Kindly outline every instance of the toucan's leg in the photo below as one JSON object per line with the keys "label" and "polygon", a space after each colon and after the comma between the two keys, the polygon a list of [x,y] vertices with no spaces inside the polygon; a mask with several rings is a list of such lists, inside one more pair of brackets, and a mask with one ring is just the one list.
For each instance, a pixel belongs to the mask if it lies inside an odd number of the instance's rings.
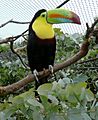
{"label": "toucan's leg", "polygon": [[52,75],[53,73],[53,66],[51,65],[49,65],[49,70],[51,73]]}
{"label": "toucan's leg", "polygon": [[38,71],[35,69],[33,72],[35,78],[38,83],[39,83],[39,80],[37,76],[39,75]]}

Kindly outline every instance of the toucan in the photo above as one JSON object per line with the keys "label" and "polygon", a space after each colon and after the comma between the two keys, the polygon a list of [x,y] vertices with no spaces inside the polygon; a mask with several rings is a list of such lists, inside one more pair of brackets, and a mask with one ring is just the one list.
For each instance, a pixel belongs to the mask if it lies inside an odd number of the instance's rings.
{"label": "toucan", "polygon": [[[39,10],[34,16],[29,25],[29,31],[27,47],[27,53],[29,65],[32,72],[32,74],[35,69],[39,72],[43,70],[44,69],[48,69],[49,65],[54,65],[55,54],[56,50],[56,42],[55,33],[53,28],[53,24],[68,23],[73,23],[80,24],[80,19],[78,15],[73,12],[66,9],[56,8],[57,9],[49,10],[48,11],[44,9]],[[46,78],[37,80],[35,82],[35,89],[37,89],[40,85],[48,82],[47,80],[47,76]]]}

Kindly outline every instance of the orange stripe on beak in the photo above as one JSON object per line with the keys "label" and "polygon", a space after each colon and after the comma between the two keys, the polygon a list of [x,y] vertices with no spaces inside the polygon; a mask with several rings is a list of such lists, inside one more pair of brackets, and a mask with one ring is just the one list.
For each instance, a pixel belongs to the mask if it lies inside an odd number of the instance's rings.
{"label": "orange stripe on beak", "polygon": [[62,15],[58,14],[51,14],[50,13],[49,18],[67,18],[67,15],[66,17]]}

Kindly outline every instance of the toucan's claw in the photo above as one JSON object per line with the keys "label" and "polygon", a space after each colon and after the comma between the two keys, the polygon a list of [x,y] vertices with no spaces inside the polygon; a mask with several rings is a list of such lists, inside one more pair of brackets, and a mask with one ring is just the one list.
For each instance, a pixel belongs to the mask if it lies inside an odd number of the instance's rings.
{"label": "toucan's claw", "polygon": [[52,75],[53,73],[53,66],[51,65],[49,65],[49,70],[51,73]]}
{"label": "toucan's claw", "polygon": [[35,98],[39,103],[40,101],[40,100],[39,96],[36,96]]}
{"label": "toucan's claw", "polygon": [[39,80],[37,76],[39,75],[38,71],[35,69],[33,72],[35,78],[38,83],[39,83]]}

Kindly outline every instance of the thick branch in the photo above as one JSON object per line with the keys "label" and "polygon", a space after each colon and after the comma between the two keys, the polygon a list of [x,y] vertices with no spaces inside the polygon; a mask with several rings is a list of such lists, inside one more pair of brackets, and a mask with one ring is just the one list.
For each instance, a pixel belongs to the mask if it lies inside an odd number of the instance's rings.
{"label": "thick branch", "polygon": [[[71,58],[62,63],[58,64],[55,65],[53,69],[55,74],[56,71],[57,73],[57,71],[69,66],[70,65],[81,59],[82,57],[86,56],[87,52],[88,54],[88,50],[89,42],[87,41],[83,43],[79,52]],[[35,80],[35,78],[33,74],[31,74],[29,75],[25,78],[21,80],[20,81],[7,86],[1,87],[0,88],[0,95],[4,95],[10,93],[12,93],[18,90],[29,83]],[[44,76],[49,76],[50,74],[50,72],[47,68],[47,70],[40,72],[39,73],[38,79],[39,78],[40,79],[46,77]]]}

